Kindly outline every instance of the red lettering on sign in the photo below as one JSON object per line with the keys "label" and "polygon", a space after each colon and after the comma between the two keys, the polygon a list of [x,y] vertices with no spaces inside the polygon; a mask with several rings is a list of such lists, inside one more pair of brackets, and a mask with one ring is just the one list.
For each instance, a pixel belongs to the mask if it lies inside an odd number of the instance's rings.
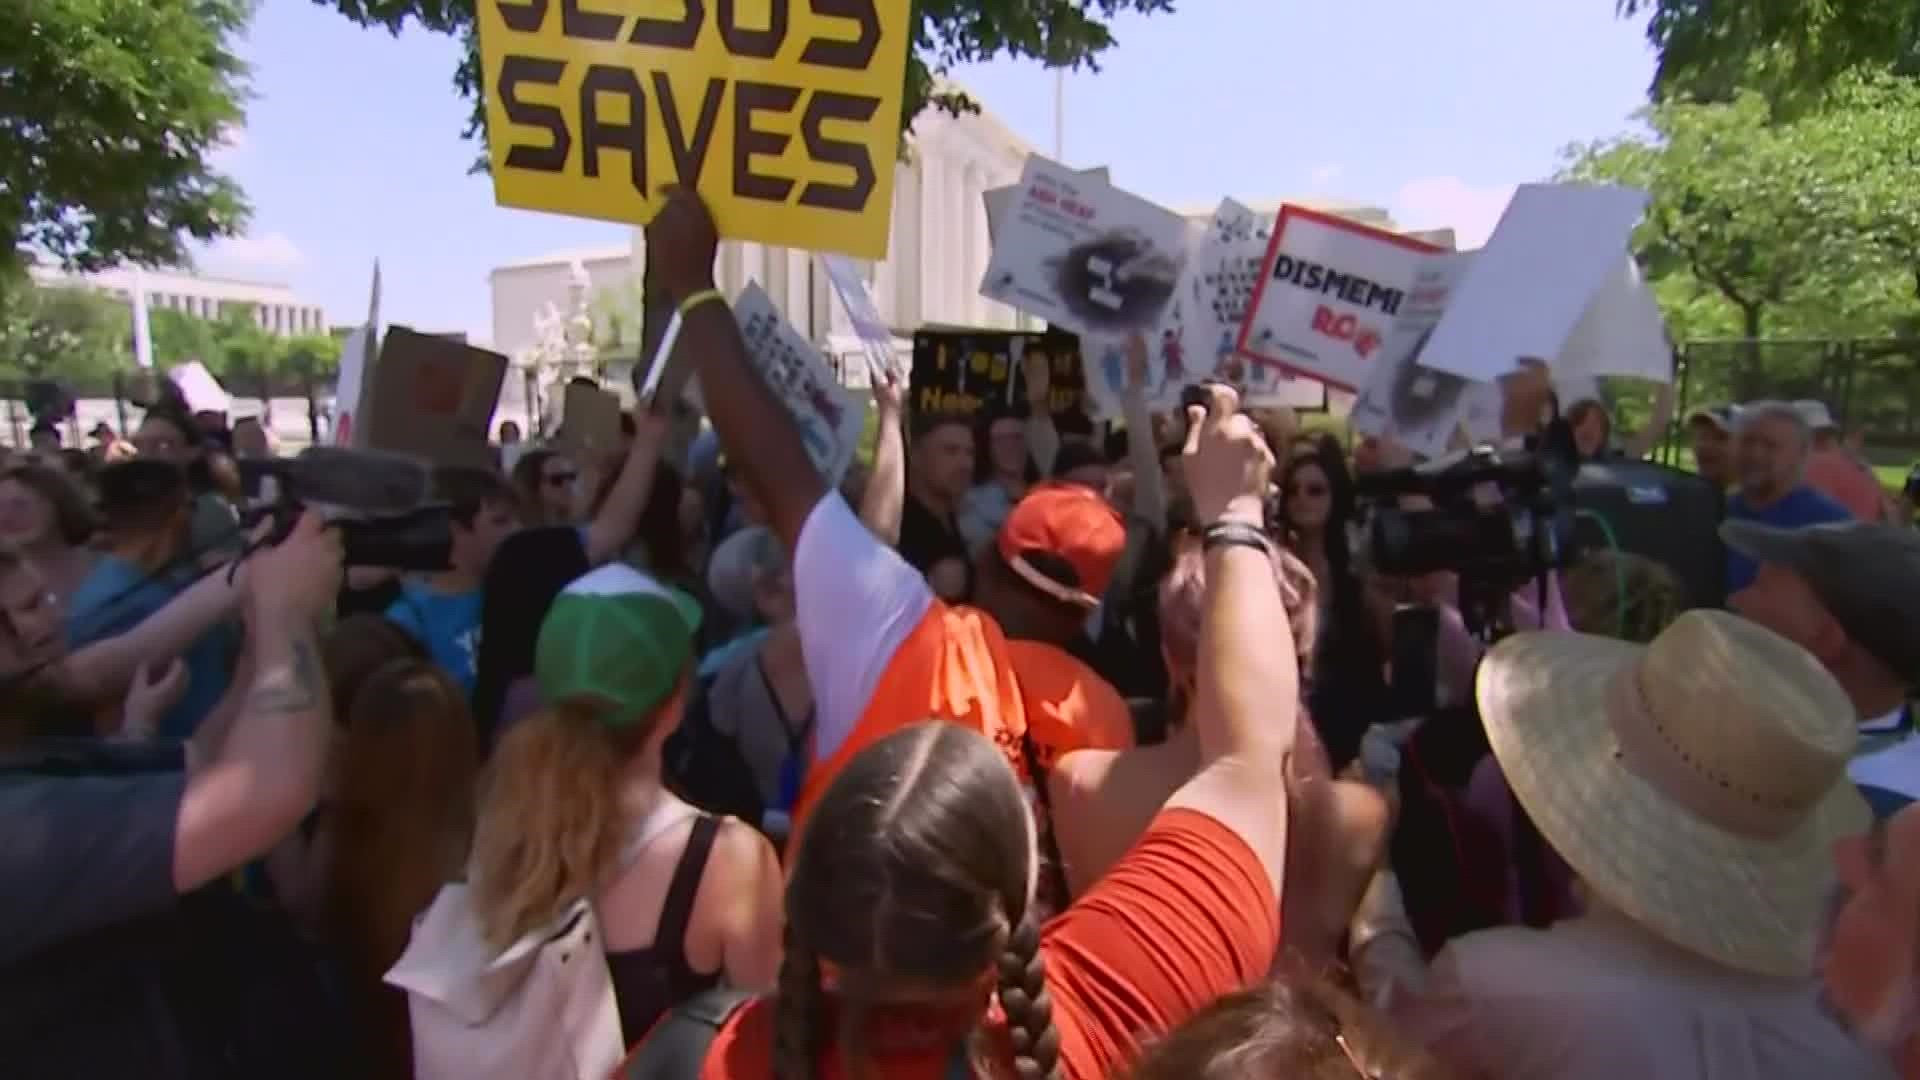
{"label": "red lettering on sign", "polygon": [[1382,335],[1375,328],[1361,325],[1358,315],[1340,314],[1325,305],[1318,305],[1309,324],[1314,332],[1336,340],[1352,342],[1356,350],[1363,358],[1369,355],[1381,345]]}
{"label": "red lettering on sign", "polygon": [[1332,310],[1322,306],[1316,316],[1317,327],[1323,334],[1344,341],[1352,341],[1358,326],[1358,319],[1352,314],[1335,314]]}

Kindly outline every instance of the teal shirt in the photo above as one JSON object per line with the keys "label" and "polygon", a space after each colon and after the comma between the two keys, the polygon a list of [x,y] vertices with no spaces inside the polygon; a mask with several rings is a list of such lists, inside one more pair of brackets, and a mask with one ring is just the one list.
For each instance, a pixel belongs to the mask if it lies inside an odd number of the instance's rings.
{"label": "teal shirt", "polygon": [[477,681],[477,655],[481,630],[482,590],[476,589],[459,593],[442,593],[416,581],[403,582],[401,596],[385,611],[385,617],[407,631],[422,643],[435,663],[442,667],[470,697]]}

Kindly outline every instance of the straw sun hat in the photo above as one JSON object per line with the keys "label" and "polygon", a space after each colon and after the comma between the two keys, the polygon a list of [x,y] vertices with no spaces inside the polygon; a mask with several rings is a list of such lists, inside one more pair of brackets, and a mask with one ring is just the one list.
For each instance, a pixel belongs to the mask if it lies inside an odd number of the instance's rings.
{"label": "straw sun hat", "polygon": [[1513,791],[1549,843],[1605,902],[1669,942],[1740,971],[1800,978],[1811,973],[1818,925],[1832,882],[1832,841],[1865,830],[1870,814],[1845,772],[1857,734],[1851,700],[1811,654],[1760,626],[1719,611],[1685,613],[1646,647],[1569,632],[1512,636],[1491,651],[1477,674],[1477,695],[1491,746]]}

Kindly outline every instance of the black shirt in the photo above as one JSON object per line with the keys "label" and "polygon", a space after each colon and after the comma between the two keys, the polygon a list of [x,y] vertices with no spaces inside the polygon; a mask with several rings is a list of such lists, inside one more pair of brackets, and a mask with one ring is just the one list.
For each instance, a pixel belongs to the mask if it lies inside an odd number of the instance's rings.
{"label": "black shirt", "polygon": [[[953,515],[936,515],[909,492],[904,501],[897,550],[906,561],[924,575],[945,560],[956,559],[967,569],[965,595],[971,596],[972,568],[970,554]],[[942,597],[949,600],[965,598]]]}

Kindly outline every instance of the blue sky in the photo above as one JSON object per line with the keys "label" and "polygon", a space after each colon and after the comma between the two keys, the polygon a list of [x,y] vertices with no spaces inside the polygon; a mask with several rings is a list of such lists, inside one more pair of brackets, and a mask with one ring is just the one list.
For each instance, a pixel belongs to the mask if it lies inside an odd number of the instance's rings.
{"label": "blue sky", "polygon": [[[1550,174],[1564,145],[1622,131],[1642,101],[1655,63],[1638,23],[1614,19],[1614,0],[1353,0],[1340,4],[1271,0],[1186,0],[1175,14],[1121,20],[1101,72],[1067,79],[1065,157],[1077,167],[1110,165],[1115,183],[1166,204],[1211,203],[1227,193],[1248,200],[1311,194],[1388,206],[1407,226],[1458,226],[1469,244],[1485,237],[1514,184]],[[327,8],[302,0],[263,2],[242,51],[255,69],[247,126],[220,156],[256,207],[249,235],[220,243],[200,258],[201,269],[291,284],[341,324],[363,319],[371,262],[382,260],[386,320],[489,336],[487,272],[499,263],[564,249],[625,243],[628,231],[618,226],[495,207],[487,178],[466,174],[476,149],[459,137],[468,109],[450,87],[458,50],[451,40],[412,31],[398,38],[356,28]],[[1037,66],[1000,61],[953,73],[990,111],[1044,152],[1053,147],[1053,74]]]}

